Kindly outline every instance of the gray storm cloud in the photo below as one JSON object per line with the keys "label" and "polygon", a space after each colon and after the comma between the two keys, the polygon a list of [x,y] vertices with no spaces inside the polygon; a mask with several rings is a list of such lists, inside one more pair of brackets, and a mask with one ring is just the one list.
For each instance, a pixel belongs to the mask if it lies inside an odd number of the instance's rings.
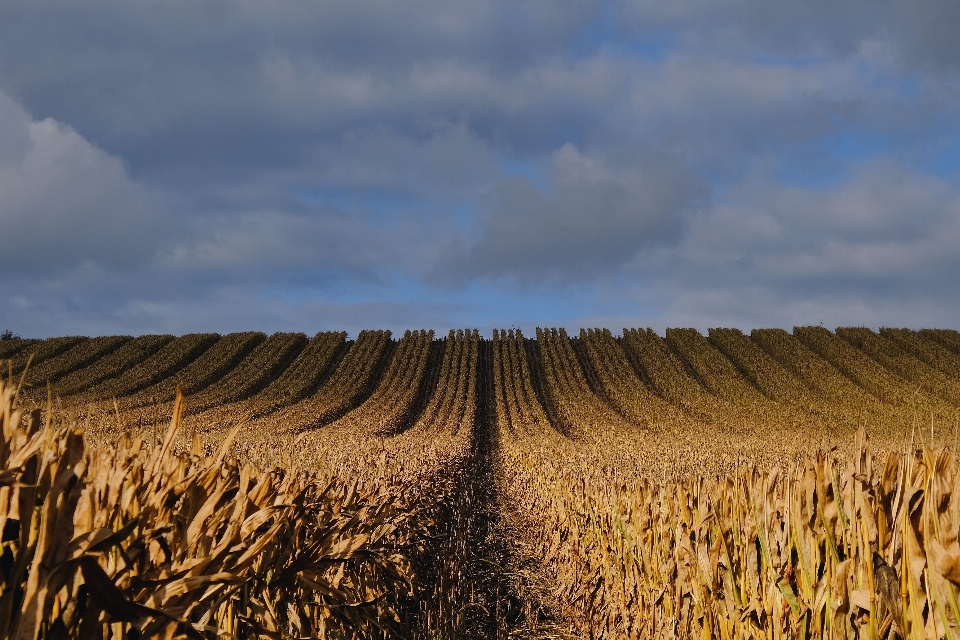
{"label": "gray storm cloud", "polygon": [[545,189],[522,177],[504,180],[497,189],[492,210],[484,224],[482,238],[472,243],[461,241],[452,246],[436,272],[437,278],[458,279],[510,277],[522,281],[582,281],[619,267],[645,248],[674,243],[679,237],[685,217],[696,203],[703,188],[682,163],[661,153],[644,151],[629,159],[619,158],[619,163],[607,158],[584,155],[572,144],[566,143],[554,153]]}
{"label": "gray storm cloud", "polygon": [[282,319],[315,317],[355,326],[384,313],[395,324],[428,322],[427,308],[455,325],[478,323],[478,309],[508,324],[522,316],[558,324],[588,318],[626,324],[789,324],[810,321],[956,325],[960,296],[950,274],[960,271],[960,111],[960,41],[953,32],[959,5],[948,0],[769,3],[758,0],[598,3],[423,2],[231,3],[201,0],[185,5],[104,1],[58,4],[11,0],[0,4],[0,298],[13,330],[55,333],[129,331],[299,327]]}
{"label": "gray storm cloud", "polygon": [[0,238],[0,263],[7,274],[20,273],[34,274],[64,272],[85,263],[121,268],[130,268],[149,262],[155,227],[150,196],[130,179],[121,161],[93,145],[70,127],[51,118],[36,120],[16,101],[0,91],[0,134],[2,138],[0,157],[0,218],[3,228]]}

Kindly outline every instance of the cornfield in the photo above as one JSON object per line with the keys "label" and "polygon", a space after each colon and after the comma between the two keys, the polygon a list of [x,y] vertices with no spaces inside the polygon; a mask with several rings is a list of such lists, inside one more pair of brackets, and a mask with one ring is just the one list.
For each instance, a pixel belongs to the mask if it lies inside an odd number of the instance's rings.
{"label": "cornfield", "polygon": [[960,332],[942,330],[797,327],[793,330],[669,329],[663,337],[651,330],[537,329],[534,339],[513,328],[482,339],[476,330],[404,332],[364,331],[351,341],[344,332],[162,336],[4,340],[0,399],[0,630],[4,638],[578,638],[960,640],[960,433]]}

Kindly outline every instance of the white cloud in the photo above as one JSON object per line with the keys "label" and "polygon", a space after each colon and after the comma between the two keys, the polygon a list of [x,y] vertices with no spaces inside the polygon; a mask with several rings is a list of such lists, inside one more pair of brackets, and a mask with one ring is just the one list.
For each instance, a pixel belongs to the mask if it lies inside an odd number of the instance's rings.
{"label": "white cloud", "polygon": [[640,254],[628,270],[645,283],[644,291],[631,287],[633,297],[640,296],[657,305],[660,319],[665,325],[722,326],[789,326],[823,321],[829,326],[850,324],[922,326],[954,326],[960,302],[956,295],[955,274],[960,272],[960,189],[949,181],[930,178],[888,158],[863,163],[844,184],[828,187],[794,187],[783,185],[764,175],[752,176],[726,194],[725,200],[692,219],[682,240],[675,249],[661,248]]}
{"label": "white cloud", "polygon": [[0,91],[0,130],[3,134],[3,153],[0,157],[0,218],[3,228],[0,238],[0,262],[7,272],[53,273],[71,269],[83,263],[99,264],[128,268],[149,262],[156,241],[151,196],[131,180],[122,162],[93,145],[70,127],[51,118],[35,121],[20,104]]}

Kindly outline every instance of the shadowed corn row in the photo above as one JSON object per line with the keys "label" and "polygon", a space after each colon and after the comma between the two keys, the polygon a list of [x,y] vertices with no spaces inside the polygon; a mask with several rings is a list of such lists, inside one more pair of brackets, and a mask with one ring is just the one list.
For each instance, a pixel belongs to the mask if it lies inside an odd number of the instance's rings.
{"label": "shadowed corn row", "polygon": [[0,340],[0,360],[8,359],[12,359],[20,353],[28,349],[33,349],[39,341],[34,339],[11,338],[6,340]]}
{"label": "shadowed corn row", "polygon": [[[124,368],[121,374],[87,390],[83,396],[92,400],[107,399],[131,395],[166,378],[196,359],[221,338],[218,334],[207,333],[205,334],[188,334],[177,338],[169,342],[153,355],[138,364]],[[62,395],[62,390],[58,385],[57,392]]]}
{"label": "shadowed corn row", "polygon": [[945,400],[955,406],[960,405],[960,381],[947,375],[932,367],[895,341],[882,334],[878,334],[867,328],[837,328],[836,335],[865,353],[888,369],[895,372],[904,379],[916,384],[924,390],[932,399]]}
{"label": "shadowed corn row", "polygon": [[85,341],[90,338],[75,336],[49,338],[45,340],[36,341],[27,348],[5,357],[11,361],[4,368],[4,373],[11,373],[19,378],[23,375],[29,362],[31,368],[59,355]]}
{"label": "shadowed corn row", "polygon": [[413,331],[407,330],[399,342],[380,383],[370,397],[361,405],[325,428],[322,435],[335,438],[341,437],[340,432],[356,435],[388,435],[396,432],[408,422],[423,378],[433,338],[434,331]]}
{"label": "shadowed corn row", "polygon": [[258,418],[303,399],[315,391],[337,356],[343,354],[346,334],[342,332],[323,332],[315,335],[285,370],[266,387],[250,398],[214,406],[198,412],[187,418],[189,429],[220,425],[235,424],[240,420]]}
{"label": "shadowed corn row", "polygon": [[252,421],[247,431],[279,433],[298,433],[323,426],[342,416],[355,407],[376,381],[377,366],[390,346],[390,331],[362,331],[328,380],[309,397]]}
{"label": "shadowed corn row", "polygon": [[292,362],[309,341],[303,333],[275,333],[259,344],[241,361],[219,380],[202,390],[192,401],[191,414],[205,409],[244,399],[258,392],[268,385]]}
{"label": "shadowed corn row", "polygon": [[27,369],[25,379],[25,389],[36,388],[43,389],[48,381],[55,383],[62,378],[89,365],[119,349],[133,339],[128,336],[109,336],[84,339],[58,355],[37,363],[35,359]]}
{"label": "shadowed corn row", "polygon": [[608,402],[618,410],[636,423],[645,427],[659,428],[665,423],[675,427],[681,422],[689,422],[689,417],[675,407],[656,395],[644,385],[631,366],[626,355],[608,329],[581,329],[580,338]]}
{"label": "shadowed corn row", "polygon": [[[119,375],[155,353],[175,338],[171,335],[145,335],[130,340],[111,353],[95,359],[89,364],[58,380],[56,384],[58,395],[69,396],[91,388],[104,381]],[[41,388],[42,400],[45,400],[46,390]]]}

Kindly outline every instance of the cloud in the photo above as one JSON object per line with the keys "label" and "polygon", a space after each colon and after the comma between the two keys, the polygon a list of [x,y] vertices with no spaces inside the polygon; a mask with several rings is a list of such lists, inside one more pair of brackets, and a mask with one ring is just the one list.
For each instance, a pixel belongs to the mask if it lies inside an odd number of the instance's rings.
{"label": "cloud", "polygon": [[955,325],[951,315],[960,310],[953,274],[960,272],[960,191],[954,183],[922,175],[887,157],[861,164],[847,181],[836,187],[787,187],[761,174],[752,176],[715,205],[694,218],[679,246],[640,256],[628,268],[639,278],[645,277],[648,287],[634,292],[660,304],[670,322],[700,326],[786,326],[823,321],[830,327],[844,324]]}
{"label": "cloud", "polygon": [[460,241],[452,246],[434,274],[439,280],[510,277],[525,282],[548,280],[581,280],[620,266],[646,247],[672,243],[679,235],[685,215],[696,202],[701,186],[682,164],[664,154],[647,149],[631,158],[611,158],[586,156],[568,142],[554,152],[545,190],[541,190],[527,177],[504,181],[497,190],[491,211],[483,226],[482,237],[475,242]]}
{"label": "cloud", "polygon": [[760,0],[731,0],[720,3],[705,3],[698,0],[683,0],[667,3],[625,2],[623,19],[629,30],[638,36],[666,31],[681,39],[689,46],[725,54],[751,57],[771,55],[827,59],[853,55],[878,42],[884,42],[904,66],[936,74],[955,73],[960,66],[960,43],[950,27],[960,21],[960,6],[950,0],[911,1],[907,0],[849,0],[845,2],[814,0],[803,3],[771,3]]}
{"label": "cloud", "polygon": [[326,309],[332,318],[424,318],[416,304],[457,325],[473,317],[543,323],[602,318],[651,323],[728,318],[751,325],[803,315],[876,318],[900,312],[893,299],[910,300],[918,318],[954,318],[956,291],[944,274],[957,270],[957,197],[960,83],[958,41],[951,31],[958,5],[947,0],[772,4],[756,0],[534,4],[417,2],[283,3],[204,1],[180,6],[99,1],[64,6],[16,0],[0,4],[0,268],[0,300],[18,322],[63,334],[81,326],[150,327],[212,328],[307,317]]}
{"label": "cloud", "polygon": [[6,273],[53,273],[67,271],[85,263],[99,264],[117,268],[135,268],[149,262],[155,245],[156,220],[154,216],[152,196],[130,179],[121,160],[99,149],[69,127],[52,119],[33,120],[22,105],[0,91],[0,131],[4,137],[0,159],[0,219],[4,228],[0,238],[0,262]]}

